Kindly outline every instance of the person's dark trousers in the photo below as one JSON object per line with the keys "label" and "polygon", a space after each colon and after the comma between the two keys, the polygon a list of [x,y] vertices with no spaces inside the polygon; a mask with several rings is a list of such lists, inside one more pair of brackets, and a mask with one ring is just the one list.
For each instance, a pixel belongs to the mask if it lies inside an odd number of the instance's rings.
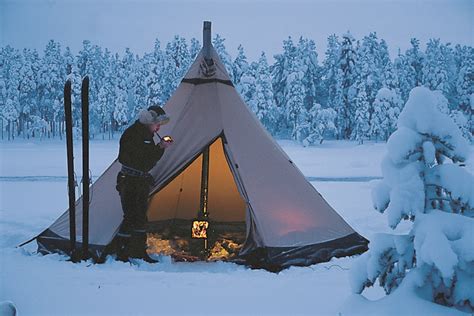
{"label": "person's dark trousers", "polygon": [[123,213],[123,219],[122,224],[116,238],[118,243],[117,258],[124,261],[129,257],[134,258],[143,258],[146,254],[146,236],[145,225],[147,221],[147,215],[148,199],[150,187],[150,179],[145,177],[138,177],[126,175],[119,173],[117,179],[117,189],[120,194]]}

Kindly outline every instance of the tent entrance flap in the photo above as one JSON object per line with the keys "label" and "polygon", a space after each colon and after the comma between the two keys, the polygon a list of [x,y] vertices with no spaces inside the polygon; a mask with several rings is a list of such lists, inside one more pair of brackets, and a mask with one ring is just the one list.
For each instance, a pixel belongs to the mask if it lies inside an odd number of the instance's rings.
{"label": "tent entrance flap", "polygon": [[[166,254],[174,252],[188,252],[190,244],[192,220],[196,218],[200,210],[202,163],[203,156],[201,153],[192,163],[163,188],[150,197],[148,210],[149,232],[148,241],[150,250],[154,253],[160,252]],[[226,259],[226,253],[230,255],[236,255],[245,241],[246,233],[246,204],[240,194],[225,155],[222,138],[218,137],[209,147],[208,207],[209,217],[211,223],[210,242],[211,257]]]}

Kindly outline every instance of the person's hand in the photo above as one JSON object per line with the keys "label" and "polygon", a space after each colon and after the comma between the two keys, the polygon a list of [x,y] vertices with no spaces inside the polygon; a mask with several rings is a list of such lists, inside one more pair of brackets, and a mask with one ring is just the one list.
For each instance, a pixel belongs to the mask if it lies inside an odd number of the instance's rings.
{"label": "person's hand", "polygon": [[169,141],[167,141],[161,140],[161,141],[158,145],[161,147],[159,148],[165,149],[169,147],[173,144],[173,140]]}

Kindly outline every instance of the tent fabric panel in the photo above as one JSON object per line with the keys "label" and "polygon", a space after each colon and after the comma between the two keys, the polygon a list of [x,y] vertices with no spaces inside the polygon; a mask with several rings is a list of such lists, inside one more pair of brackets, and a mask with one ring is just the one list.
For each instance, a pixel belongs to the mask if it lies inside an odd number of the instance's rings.
{"label": "tent fabric panel", "polygon": [[[123,212],[121,206],[119,193],[116,189],[116,181],[117,175],[122,165],[116,160],[90,188],[89,225],[89,240],[90,244],[107,245],[113,238],[123,218]],[[69,240],[69,210],[67,210],[48,228],[53,232],[60,236]],[[76,203],[76,241],[82,241],[82,205],[83,201],[81,196]]]}
{"label": "tent fabric panel", "polygon": [[[44,255],[52,253],[62,253],[70,255],[70,243],[69,238],[64,238],[47,229],[37,238],[38,248],[38,252]],[[96,261],[102,256],[105,246],[103,245],[89,244],[88,247],[90,253]],[[75,246],[77,250],[82,249],[82,242],[76,242]]]}
{"label": "tent fabric panel", "polygon": [[219,102],[221,106],[223,124],[225,128],[224,132],[229,146],[232,150],[234,163],[248,195],[249,201],[254,211],[256,226],[265,246],[274,247],[303,246],[336,239],[354,232],[350,226],[338,215],[304,177],[278,145],[264,129],[256,117],[245,105],[235,89],[221,84],[218,88]]}
{"label": "tent fabric panel", "polygon": [[274,247],[258,248],[251,252],[245,254],[241,257],[245,263],[255,268],[262,268],[276,272],[292,266],[306,266],[331,260],[334,256],[336,258],[360,254],[368,250],[368,240],[354,232],[353,233],[334,240],[300,247]]}
{"label": "tent fabric panel", "polygon": [[[222,123],[219,106],[216,101],[216,85],[223,85],[218,83],[213,83],[196,86],[186,83],[179,84],[194,87],[194,88],[184,109],[179,117],[174,117],[170,123],[163,126],[160,131],[160,135],[170,135],[175,141],[172,147],[167,148],[163,156],[150,172],[155,178],[155,186],[152,192],[159,190],[163,185],[186,165],[191,160],[199,154],[205,146],[212,142],[222,131]],[[173,103],[167,103],[164,108],[168,114],[168,109],[184,105]]]}

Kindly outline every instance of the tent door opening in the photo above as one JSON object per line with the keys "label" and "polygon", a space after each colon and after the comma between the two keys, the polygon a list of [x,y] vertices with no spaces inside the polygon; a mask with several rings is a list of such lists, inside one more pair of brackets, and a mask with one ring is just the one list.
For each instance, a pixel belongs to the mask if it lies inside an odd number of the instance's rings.
{"label": "tent door opening", "polygon": [[[149,253],[158,253],[166,255],[177,255],[190,256],[196,252],[196,248],[202,247],[203,240],[191,239],[191,232],[192,224],[199,214],[201,202],[202,152],[192,163],[164,187],[150,198],[148,213],[147,241]],[[210,224],[207,238],[209,254],[208,260],[231,260],[236,258],[246,239],[246,205],[238,190],[224,152],[223,140],[219,136],[209,147],[208,184],[208,199],[207,203],[208,219]]]}

